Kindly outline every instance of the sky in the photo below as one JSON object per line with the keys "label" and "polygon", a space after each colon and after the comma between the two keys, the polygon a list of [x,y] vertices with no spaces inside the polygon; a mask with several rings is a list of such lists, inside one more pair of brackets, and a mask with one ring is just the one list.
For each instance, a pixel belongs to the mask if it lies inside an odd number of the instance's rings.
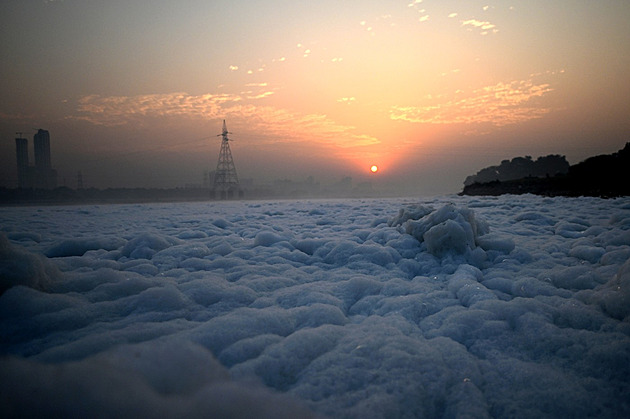
{"label": "sky", "polygon": [[222,120],[226,119],[238,175],[260,184],[281,178],[305,180],[309,175],[325,184],[349,175],[355,182],[370,181],[374,187],[406,194],[438,194],[460,192],[465,177],[502,160],[520,156],[565,155],[572,165],[592,155],[616,152],[630,139],[630,25],[630,3],[624,0],[584,1],[440,1],[436,0],[295,2],[279,0],[248,1],[82,0],[7,0],[0,3],[0,186],[16,187],[15,138],[19,131],[32,142],[35,127],[50,131],[52,163],[59,173],[59,184],[74,187],[80,170],[86,187],[172,187],[201,183],[204,171],[214,170],[218,158]]}

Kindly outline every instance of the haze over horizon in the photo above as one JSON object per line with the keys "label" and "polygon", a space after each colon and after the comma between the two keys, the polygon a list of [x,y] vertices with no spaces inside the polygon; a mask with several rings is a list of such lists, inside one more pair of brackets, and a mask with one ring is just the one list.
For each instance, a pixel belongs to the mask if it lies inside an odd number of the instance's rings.
{"label": "haze over horizon", "polygon": [[561,154],[573,165],[593,155],[614,153],[630,140],[630,25],[630,3],[626,1],[438,1],[433,0],[316,2],[258,1],[147,1],[10,0],[0,3],[0,94],[0,186],[16,187],[15,135],[22,131],[32,147],[33,127],[50,131],[53,166],[59,171],[59,183],[74,187],[77,170],[82,172],[86,187],[172,187],[201,182],[204,171],[214,170],[219,150],[222,119],[226,120],[239,177],[252,178],[258,184],[281,178],[303,180],[310,176],[327,183],[349,175],[356,182],[371,181],[377,189],[417,194],[439,194],[460,192],[466,176],[515,156]]}

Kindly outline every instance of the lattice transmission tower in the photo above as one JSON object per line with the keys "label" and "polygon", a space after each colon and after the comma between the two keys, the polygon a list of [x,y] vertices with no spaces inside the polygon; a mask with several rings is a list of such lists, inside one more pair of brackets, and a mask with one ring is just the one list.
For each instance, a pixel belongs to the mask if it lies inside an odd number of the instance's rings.
{"label": "lattice transmission tower", "polygon": [[223,120],[223,126],[222,133],[216,136],[221,136],[222,138],[221,146],[216,171],[214,177],[213,189],[220,194],[220,198],[224,199],[232,197],[236,191],[240,194],[238,177],[229,144],[228,133],[225,120]]}

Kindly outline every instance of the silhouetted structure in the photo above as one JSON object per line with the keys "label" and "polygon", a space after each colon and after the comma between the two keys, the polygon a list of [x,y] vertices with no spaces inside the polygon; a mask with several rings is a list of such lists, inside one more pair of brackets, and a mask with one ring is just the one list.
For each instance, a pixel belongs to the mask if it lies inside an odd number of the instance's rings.
{"label": "silhouetted structure", "polygon": [[34,136],[34,148],[35,166],[30,166],[28,155],[28,140],[20,137],[16,138],[16,150],[18,183],[18,188],[47,189],[53,189],[57,187],[57,172],[51,166],[50,139],[49,132],[40,128]]}
{"label": "silhouetted structure", "polygon": [[216,170],[214,174],[213,189],[213,193],[216,197],[217,192],[220,199],[226,199],[233,198],[235,194],[242,196],[242,192],[239,188],[239,183],[238,178],[229,144],[228,133],[225,120],[223,120],[223,126],[222,133],[216,136],[221,136],[222,138],[221,146]]}
{"label": "silhouetted structure", "polygon": [[48,131],[41,129],[34,135],[34,145],[35,167],[42,169],[51,169],[50,137],[50,136]]}

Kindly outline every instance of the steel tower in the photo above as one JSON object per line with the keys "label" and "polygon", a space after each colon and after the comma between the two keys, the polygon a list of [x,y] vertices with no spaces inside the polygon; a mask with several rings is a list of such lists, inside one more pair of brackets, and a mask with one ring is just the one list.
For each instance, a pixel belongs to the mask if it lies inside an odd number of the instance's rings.
{"label": "steel tower", "polygon": [[216,170],[214,178],[214,191],[220,193],[221,198],[225,199],[232,196],[234,192],[239,190],[239,183],[238,178],[229,144],[228,133],[225,120],[223,120],[223,126],[222,133],[216,136],[221,136],[222,138],[221,146]]}

